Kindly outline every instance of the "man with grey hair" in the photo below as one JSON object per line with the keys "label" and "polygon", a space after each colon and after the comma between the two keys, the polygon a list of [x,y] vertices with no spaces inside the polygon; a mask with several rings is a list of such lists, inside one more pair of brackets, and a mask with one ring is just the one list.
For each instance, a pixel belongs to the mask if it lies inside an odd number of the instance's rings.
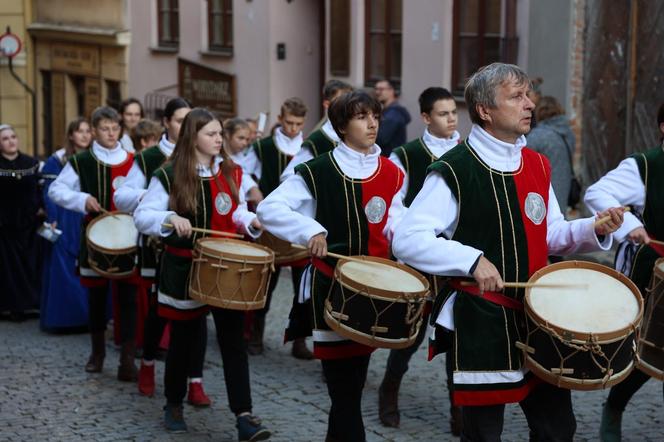
{"label": "man with grey hair", "polygon": [[[438,350],[449,350],[453,361],[453,402],[462,407],[463,424],[462,441],[500,441],[505,403],[519,402],[527,418],[531,433],[538,440],[572,440],[576,426],[569,391],[541,382],[524,367],[521,352],[515,345],[519,336],[524,336],[523,289],[505,288],[503,281],[526,282],[533,273],[547,264],[547,256],[610,249],[612,233],[622,224],[622,208],[609,208],[599,216],[611,216],[608,223],[595,227],[593,218],[565,222],[550,184],[550,167],[545,157],[526,148],[524,135],[530,130],[531,116],[534,105],[526,95],[531,85],[527,75],[517,66],[496,62],[479,70],[466,83],[465,96],[473,126],[468,138],[430,165],[424,185],[395,231],[392,250],[398,258],[423,272],[450,277],[448,285],[438,294],[431,317],[435,331],[433,338]],[[475,285],[461,284],[464,279],[474,281]]]}

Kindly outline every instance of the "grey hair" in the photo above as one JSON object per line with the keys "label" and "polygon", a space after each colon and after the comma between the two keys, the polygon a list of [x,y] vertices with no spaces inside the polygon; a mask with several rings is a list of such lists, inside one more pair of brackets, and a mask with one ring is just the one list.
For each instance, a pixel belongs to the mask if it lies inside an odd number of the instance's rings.
{"label": "grey hair", "polygon": [[5,130],[10,129],[13,131],[14,131],[14,127],[8,124],[0,124],[0,132],[1,132]]}
{"label": "grey hair", "polygon": [[465,85],[464,96],[471,121],[476,124],[483,126],[483,122],[477,110],[477,105],[482,105],[494,108],[496,107],[496,91],[499,86],[510,80],[516,82],[517,85],[529,84],[530,80],[526,73],[516,65],[501,63],[493,63],[481,68],[470,77]]}

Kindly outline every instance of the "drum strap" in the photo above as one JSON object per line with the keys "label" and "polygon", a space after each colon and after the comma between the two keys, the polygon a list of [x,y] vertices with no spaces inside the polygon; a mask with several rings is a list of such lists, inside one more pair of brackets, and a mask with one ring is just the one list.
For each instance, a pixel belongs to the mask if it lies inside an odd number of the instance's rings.
{"label": "drum strap", "polygon": [[500,293],[496,292],[485,291],[484,293],[480,294],[478,286],[461,286],[461,280],[457,279],[451,279],[449,283],[451,287],[458,291],[462,291],[469,294],[476,296],[498,305],[504,306],[504,307],[516,310],[523,310],[523,303],[515,299],[506,296]]}
{"label": "drum strap", "polygon": [[326,276],[331,279],[334,279],[334,271],[332,267],[324,261],[318,258],[314,257],[312,257],[312,263],[314,267]]}
{"label": "drum strap", "polygon": [[192,249],[174,247],[169,245],[165,245],[164,250],[164,251],[176,256],[186,258],[192,258]]}

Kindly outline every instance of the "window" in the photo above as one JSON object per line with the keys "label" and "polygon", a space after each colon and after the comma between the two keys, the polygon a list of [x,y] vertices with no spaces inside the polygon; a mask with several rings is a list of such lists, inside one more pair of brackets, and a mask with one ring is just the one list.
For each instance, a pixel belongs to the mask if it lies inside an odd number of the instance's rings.
{"label": "window", "polygon": [[462,93],[467,78],[479,68],[493,62],[499,62],[515,63],[518,41],[516,34],[516,0],[454,0],[453,57],[452,87],[455,93]]}
{"label": "window", "polygon": [[350,72],[350,0],[331,0],[330,5],[330,73],[334,76],[348,76]]}
{"label": "window", "polygon": [[402,0],[366,0],[366,20],[365,27],[366,31],[365,48],[365,82],[368,86],[373,84],[378,80],[385,78],[391,80],[398,88],[401,81],[402,37]]}
{"label": "window", "polygon": [[157,0],[158,20],[158,45],[161,47],[169,47],[176,48],[179,44],[179,11],[178,0]]}
{"label": "window", "polygon": [[232,52],[233,46],[233,0],[208,0],[208,49],[211,51]]}

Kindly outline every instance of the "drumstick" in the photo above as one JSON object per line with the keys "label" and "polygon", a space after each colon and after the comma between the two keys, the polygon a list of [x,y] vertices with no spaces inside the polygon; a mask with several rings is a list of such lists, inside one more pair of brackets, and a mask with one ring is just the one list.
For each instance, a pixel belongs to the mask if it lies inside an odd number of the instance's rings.
{"label": "drumstick", "polygon": [[119,218],[114,214],[111,212],[107,210],[102,207],[100,207],[101,211],[104,215],[109,215],[114,218],[117,219]]}
{"label": "drumstick", "polygon": [[[366,261],[362,259],[356,257],[339,254],[331,252],[328,252],[327,255],[328,256],[339,259],[354,261],[359,262],[366,263]],[[304,250],[308,250],[308,247],[306,246],[301,245],[297,244],[291,244],[291,246],[295,248]]]}
{"label": "drumstick", "polygon": [[[611,218],[610,214],[595,221],[594,226],[595,227],[597,227],[602,225],[609,221]],[[631,210],[630,207],[624,207],[624,212],[628,212]]]}
{"label": "drumstick", "polygon": [[[539,288],[576,288],[587,289],[589,284],[577,284],[555,283],[526,282],[525,282],[504,282],[503,286],[507,288],[530,288],[534,287]],[[460,284],[462,286],[478,286],[477,282],[473,281],[461,281]]]}
{"label": "drumstick", "polygon": [[[234,233],[215,230],[207,229],[202,228],[192,227],[192,231],[196,232],[212,234],[213,235],[223,236],[233,238],[243,239],[245,236],[238,234]],[[162,226],[166,228],[174,228],[173,224],[167,223],[163,223]]]}
{"label": "drumstick", "polygon": [[651,239],[650,238],[649,243],[657,244],[655,245],[660,245],[664,246],[664,241],[657,240]]}

